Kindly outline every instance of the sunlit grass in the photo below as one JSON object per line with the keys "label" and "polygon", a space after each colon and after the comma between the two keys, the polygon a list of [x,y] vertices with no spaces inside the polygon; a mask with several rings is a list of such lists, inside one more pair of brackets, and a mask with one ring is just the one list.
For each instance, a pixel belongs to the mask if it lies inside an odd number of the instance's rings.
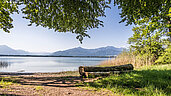
{"label": "sunlit grass", "polygon": [[135,96],[170,96],[171,94],[171,64],[166,64],[168,65],[156,65],[144,67],[133,72],[119,75],[112,75],[108,77],[104,78],[100,80],[97,80],[93,82],[89,83],[85,83],[86,86],[98,89],[102,89],[101,88],[110,90],[119,94]]}
{"label": "sunlit grass", "polygon": [[5,88],[12,84],[12,82],[6,81],[2,79],[1,78],[0,85],[2,88]]}
{"label": "sunlit grass", "polygon": [[41,86],[36,86],[35,89],[36,91],[43,90],[43,87]]}

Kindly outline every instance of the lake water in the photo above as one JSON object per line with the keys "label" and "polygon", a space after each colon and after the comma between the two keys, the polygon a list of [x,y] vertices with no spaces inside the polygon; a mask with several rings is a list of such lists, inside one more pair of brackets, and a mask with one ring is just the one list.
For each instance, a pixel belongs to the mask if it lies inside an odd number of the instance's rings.
{"label": "lake water", "polygon": [[0,57],[0,72],[18,72],[23,71],[27,73],[32,72],[53,72],[70,71],[74,71],[78,70],[78,67],[81,66],[92,66],[100,64],[100,62],[106,60],[110,58],[88,58],[70,57]]}

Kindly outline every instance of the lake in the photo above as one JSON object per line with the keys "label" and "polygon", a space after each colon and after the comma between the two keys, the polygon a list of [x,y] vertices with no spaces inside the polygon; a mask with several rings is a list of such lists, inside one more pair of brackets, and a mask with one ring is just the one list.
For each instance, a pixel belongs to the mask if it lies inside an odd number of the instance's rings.
{"label": "lake", "polygon": [[92,66],[100,64],[100,62],[106,60],[111,59],[109,58],[92,58],[70,57],[0,57],[0,72],[20,72],[22,71],[27,73],[38,72],[53,72],[70,71],[74,71],[78,70],[78,67],[81,66]]}

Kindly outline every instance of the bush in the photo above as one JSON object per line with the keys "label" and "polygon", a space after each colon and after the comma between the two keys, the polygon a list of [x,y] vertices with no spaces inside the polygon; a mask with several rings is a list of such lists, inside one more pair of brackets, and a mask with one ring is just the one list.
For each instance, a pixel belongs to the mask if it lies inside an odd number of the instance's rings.
{"label": "bush", "polygon": [[160,64],[170,64],[171,62],[171,46],[169,46],[162,55],[163,56],[160,56],[158,60],[157,59],[155,63]]}

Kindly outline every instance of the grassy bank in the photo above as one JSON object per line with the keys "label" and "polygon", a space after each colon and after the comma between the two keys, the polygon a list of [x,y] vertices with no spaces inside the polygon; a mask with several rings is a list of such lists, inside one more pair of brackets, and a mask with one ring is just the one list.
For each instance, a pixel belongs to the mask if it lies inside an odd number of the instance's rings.
{"label": "grassy bank", "polygon": [[170,96],[171,94],[171,64],[166,64],[168,65],[156,65],[144,67],[141,68],[136,70],[133,72],[125,74],[117,75],[112,75],[108,77],[88,83],[85,83],[86,86],[91,88],[102,89],[107,89],[112,91],[115,93],[125,95],[140,96],[144,95],[145,96]]}

